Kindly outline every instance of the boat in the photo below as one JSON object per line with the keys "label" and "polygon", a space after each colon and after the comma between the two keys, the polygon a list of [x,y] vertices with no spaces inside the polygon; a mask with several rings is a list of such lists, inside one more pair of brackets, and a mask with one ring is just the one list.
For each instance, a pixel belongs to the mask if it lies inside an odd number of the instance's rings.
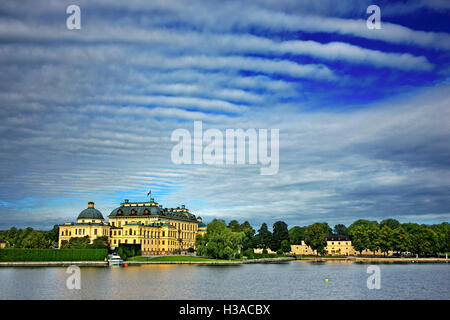
{"label": "boat", "polygon": [[121,266],[123,265],[123,261],[119,255],[115,254],[112,254],[108,256],[108,262],[109,266]]}

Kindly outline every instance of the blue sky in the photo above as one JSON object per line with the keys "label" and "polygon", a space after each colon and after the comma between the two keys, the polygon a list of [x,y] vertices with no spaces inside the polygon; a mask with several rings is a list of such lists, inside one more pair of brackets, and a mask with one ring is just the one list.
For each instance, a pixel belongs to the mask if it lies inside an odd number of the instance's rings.
{"label": "blue sky", "polygon": [[[82,1],[5,1],[0,6],[0,229],[30,226],[41,230],[74,219],[92,200],[105,216],[124,199],[143,202],[149,188],[158,202],[168,207],[184,205],[208,222],[214,218],[248,220],[257,228],[263,222],[286,221],[290,227],[319,221],[348,224],[359,218],[378,220],[393,217],[403,222],[434,223],[450,220],[450,111],[450,6],[448,1],[296,1],[292,0],[218,1],[155,1],[133,0],[118,2],[100,0]],[[174,165],[169,157],[173,146],[170,136],[175,129],[185,128],[193,132],[193,120],[202,120],[205,128],[260,128],[280,130],[280,170],[275,176],[260,176],[259,166]],[[75,3],[81,7],[81,30],[67,30],[66,25],[66,7]],[[381,7],[381,31],[366,28],[367,7],[372,4]]]}

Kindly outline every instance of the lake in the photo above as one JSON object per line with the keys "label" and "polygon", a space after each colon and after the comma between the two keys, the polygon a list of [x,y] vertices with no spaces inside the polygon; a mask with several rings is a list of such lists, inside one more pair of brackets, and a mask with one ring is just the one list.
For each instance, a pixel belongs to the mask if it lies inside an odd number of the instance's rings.
{"label": "lake", "polygon": [[67,267],[0,267],[0,299],[296,299],[450,299],[450,265],[445,263],[377,264],[380,268],[381,282],[381,289],[367,289],[367,280],[370,275],[367,271],[368,264],[362,264],[343,262],[321,262],[291,261],[283,263],[228,265],[151,265],[130,266],[126,268],[116,267],[81,267],[81,290],[69,290],[65,283],[71,275],[66,273]]}

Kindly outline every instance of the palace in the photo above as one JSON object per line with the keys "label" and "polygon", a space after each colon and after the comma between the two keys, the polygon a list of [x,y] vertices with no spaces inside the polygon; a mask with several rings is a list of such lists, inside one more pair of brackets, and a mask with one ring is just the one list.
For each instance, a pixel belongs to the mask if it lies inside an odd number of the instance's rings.
{"label": "palace", "polygon": [[88,202],[88,208],[82,211],[79,215],[76,223],[66,223],[59,226],[59,247],[65,242],[72,238],[89,236],[91,243],[99,237],[107,237],[110,247],[117,247],[121,244],[140,244],[142,255],[169,254],[177,250],[186,250],[194,247],[197,234],[206,234],[206,225],[202,223],[202,218],[191,214],[185,206],[174,208],[164,208],[151,198],[149,202],[130,202],[126,200],[109,214],[109,222],[105,222],[102,213],[94,207],[94,202]]}

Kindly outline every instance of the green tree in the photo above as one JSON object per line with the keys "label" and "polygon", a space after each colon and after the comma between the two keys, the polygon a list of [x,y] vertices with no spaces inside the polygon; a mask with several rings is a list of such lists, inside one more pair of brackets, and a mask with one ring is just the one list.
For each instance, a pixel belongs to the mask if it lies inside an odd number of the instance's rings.
{"label": "green tree", "polygon": [[363,219],[359,219],[352,223],[348,228],[348,233],[351,234],[354,228],[358,227],[359,226],[363,226],[367,227],[370,226],[374,226],[378,225],[378,222],[376,221],[371,221]]}
{"label": "green tree", "polygon": [[230,228],[232,232],[237,232],[241,231],[239,222],[237,220],[233,220],[229,222],[228,228]]}
{"label": "green tree", "polygon": [[325,248],[327,244],[325,238],[327,235],[331,234],[331,229],[327,223],[315,223],[307,227],[306,226],[305,235],[305,243],[314,250],[316,250],[318,254],[325,254]]}
{"label": "green tree", "polygon": [[442,253],[443,253],[449,252],[450,238],[450,226],[448,223],[444,222],[444,223],[433,225],[429,227],[436,233],[436,244],[435,244],[437,252]]}
{"label": "green tree", "polygon": [[286,223],[282,221],[278,221],[274,223],[273,228],[273,233],[272,240],[270,243],[270,249],[273,251],[277,251],[281,246],[281,242],[284,240],[289,240],[289,236],[288,227]]}
{"label": "green tree", "polygon": [[291,251],[291,246],[289,240],[282,240],[281,243],[280,250],[281,248],[282,252],[286,253]]}
{"label": "green tree", "polygon": [[109,246],[108,238],[107,236],[104,236],[96,238],[90,246],[92,248],[99,249],[104,248],[108,248]]}
{"label": "green tree", "polygon": [[289,230],[289,235],[290,243],[293,244],[301,244],[301,241],[304,239],[306,227],[302,227],[296,226]]}
{"label": "green tree", "polygon": [[21,247],[24,248],[31,248],[42,249],[46,248],[48,243],[46,238],[43,232],[32,230],[31,232],[27,233],[27,235],[23,239],[21,243]]}
{"label": "green tree", "polygon": [[244,234],[242,245],[242,250],[244,250],[251,249],[255,247],[254,239],[255,235],[255,231],[247,220],[244,223],[240,225],[240,229]]}
{"label": "green tree", "polygon": [[381,220],[380,226],[381,228],[385,226],[389,227],[392,231],[400,226],[400,222],[394,219],[386,219],[382,221]]}
{"label": "green tree", "polygon": [[196,251],[197,256],[206,256],[206,246],[207,242],[206,235],[205,236],[201,235],[198,235],[197,234],[195,243]]}
{"label": "green tree", "polygon": [[420,255],[434,254],[438,252],[438,246],[436,245],[438,241],[436,233],[429,227],[425,225],[421,225],[418,229],[414,229],[414,230],[411,236],[412,238],[412,252],[416,253]]}
{"label": "green tree", "polygon": [[378,224],[376,225],[371,225],[367,226],[368,244],[368,249],[372,251],[374,256],[376,253],[380,248],[380,229]]}
{"label": "green tree", "polygon": [[386,225],[385,225],[380,229],[379,234],[379,245],[380,249],[384,254],[385,256],[393,247],[393,241],[392,236],[393,238],[393,233],[391,229]]}
{"label": "green tree", "polygon": [[90,240],[89,236],[84,236],[86,237],[77,237],[69,238],[71,239],[63,244],[62,243],[62,248],[79,249],[84,249],[89,248],[90,242]]}
{"label": "green tree", "polygon": [[234,232],[226,226],[225,222],[221,220],[213,220],[207,227],[207,232],[203,237],[199,236],[196,240],[196,245],[198,254],[220,259],[231,259],[240,256],[240,251],[242,247],[242,243],[244,236],[244,232]]}
{"label": "green tree", "polygon": [[272,233],[269,231],[266,223],[263,223],[261,227],[258,231],[258,233],[255,238],[255,245],[256,247],[265,249],[269,248],[271,240],[272,240]]}
{"label": "green tree", "polygon": [[369,239],[366,225],[360,225],[353,227],[351,230],[350,235],[354,249],[360,253],[361,254],[363,250],[364,250],[368,249],[369,241]]}
{"label": "green tree", "polygon": [[59,235],[59,227],[58,225],[54,225],[52,229],[48,231],[45,232],[45,235],[49,243],[49,245],[53,245],[58,243]]}
{"label": "green tree", "polygon": [[411,246],[410,241],[411,241],[410,236],[405,230],[404,228],[400,226],[392,231],[391,238],[392,249],[395,251],[400,253],[409,251],[409,250]]}
{"label": "green tree", "polygon": [[348,231],[346,226],[342,224],[338,224],[334,226],[334,230],[333,231],[335,235],[349,236],[348,235]]}

